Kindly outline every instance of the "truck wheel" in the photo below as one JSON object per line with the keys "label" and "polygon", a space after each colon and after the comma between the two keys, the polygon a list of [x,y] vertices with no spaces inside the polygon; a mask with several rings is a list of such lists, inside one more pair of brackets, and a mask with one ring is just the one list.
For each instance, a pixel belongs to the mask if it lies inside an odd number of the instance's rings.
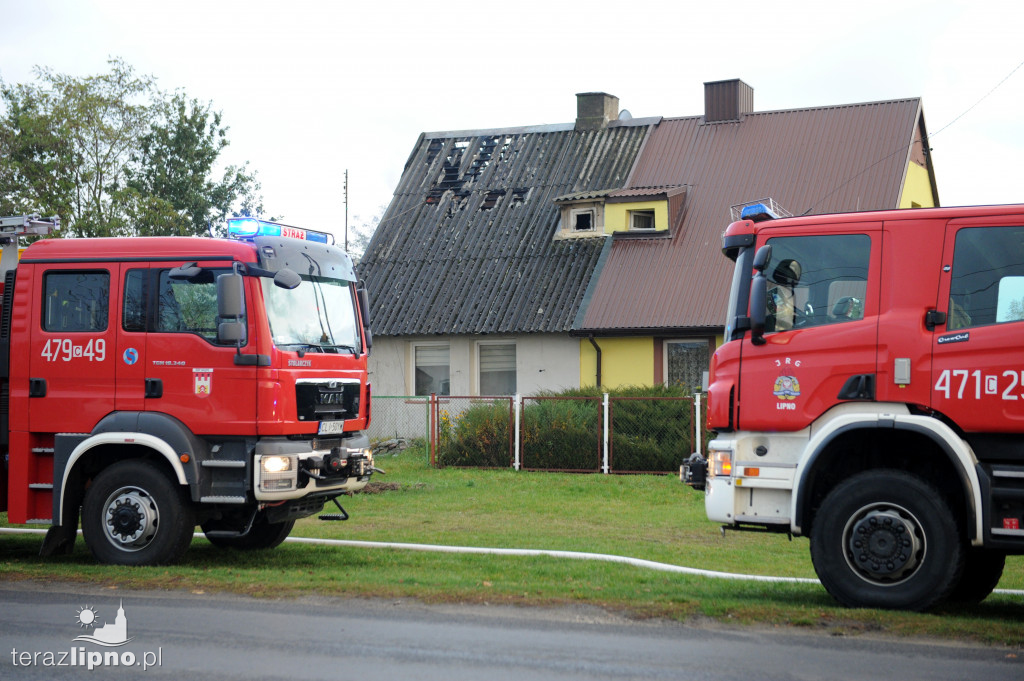
{"label": "truck wheel", "polygon": [[967,550],[963,573],[959,581],[953,589],[948,599],[951,602],[961,604],[976,604],[981,602],[994,590],[1001,578],[1005,563],[1005,553],[996,551],[971,548]]}
{"label": "truck wheel", "polygon": [[82,528],[85,542],[96,559],[104,563],[127,565],[152,565],[170,563],[178,560],[190,544],[195,525],[194,511],[184,488],[173,481],[150,463],[134,460],[114,464],[97,475],[85,493],[82,509]]}
{"label": "truck wheel", "polygon": [[[264,513],[259,513],[250,530],[246,535],[231,537],[227,537],[207,534],[207,539],[215,546],[222,548],[234,548],[240,550],[254,550],[275,548],[285,540],[292,530],[295,524],[295,520],[277,523],[268,523]],[[214,529],[213,524],[205,524],[201,526],[205,534]],[[223,529],[221,526],[216,529]]]}
{"label": "truck wheel", "polygon": [[826,496],[814,519],[810,541],[811,556],[817,575],[828,592],[844,606],[894,609],[925,610],[948,595],[963,570],[964,553],[955,519],[947,503],[934,487],[918,477],[895,469],[860,473],[841,483]]}

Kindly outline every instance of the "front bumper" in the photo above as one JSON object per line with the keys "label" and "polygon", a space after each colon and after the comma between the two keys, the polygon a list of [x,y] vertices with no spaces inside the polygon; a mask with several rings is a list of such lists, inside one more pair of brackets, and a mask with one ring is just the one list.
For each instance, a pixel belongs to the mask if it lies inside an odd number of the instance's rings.
{"label": "front bumper", "polygon": [[253,492],[258,502],[270,502],[315,497],[335,496],[341,493],[358,491],[367,485],[373,472],[373,456],[369,448],[369,441],[365,434],[343,439],[291,440],[283,438],[268,438],[257,443],[253,469]]}

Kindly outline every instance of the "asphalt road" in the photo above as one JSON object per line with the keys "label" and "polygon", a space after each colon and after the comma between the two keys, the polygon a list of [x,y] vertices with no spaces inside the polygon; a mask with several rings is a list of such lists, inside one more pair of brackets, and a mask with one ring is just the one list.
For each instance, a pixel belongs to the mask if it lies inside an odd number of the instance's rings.
{"label": "asphalt road", "polygon": [[[105,678],[157,678],[227,680],[291,679],[457,681],[642,679],[767,681],[800,679],[871,680],[885,679],[1024,680],[1024,656],[1014,657],[1002,649],[877,638],[871,636],[843,637],[782,631],[697,627],[665,622],[637,622],[591,607],[547,609],[480,606],[435,606],[406,601],[319,599],[261,600],[237,596],[111,589],[65,584],[0,582],[0,679]],[[114,648],[74,639],[82,635],[128,642]],[[124,608],[124,630],[100,628],[114,623],[119,606]]]}

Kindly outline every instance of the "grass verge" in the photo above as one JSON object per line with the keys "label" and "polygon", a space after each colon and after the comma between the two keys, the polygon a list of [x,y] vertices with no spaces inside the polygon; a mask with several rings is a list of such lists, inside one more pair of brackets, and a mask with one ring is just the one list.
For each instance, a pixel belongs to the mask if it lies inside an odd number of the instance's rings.
{"label": "grass verge", "polygon": [[[72,556],[38,558],[41,535],[0,536],[0,572],[4,579],[79,582],[122,588],[235,592],[260,597],[304,596],[414,598],[426,601],[539,605],[583,603],[642,617],[799,628],[849,636],[868,632],[980,642],[1024,650],[1024,597],[995,594],[978,606],[946,608],[925,614],[839,608],[820,585],[766,583],[713,579],[660,572],[618,564],[551,558],[429,553],[394,549],[333,547],[287,544],[273,550],[248,553],[217,549],[199,537],[178,566],[135,568],[97,565],[80,539]],[[619,476],[518,473],[509,470],[431,469],[420,450],[377,460],[389,475],[376,479],[375,492],[342,499],[353,519],[343,523],[304,519],[297,524],[294,536],[485,547],[544,549],[614,554],[716,571],[814,578],[805,540],[764,534],[728,533],[723,537],[705,518],[702,497],[668,476]],[[1024,589],[1024,557],[1009,558],[1000,589]]]}

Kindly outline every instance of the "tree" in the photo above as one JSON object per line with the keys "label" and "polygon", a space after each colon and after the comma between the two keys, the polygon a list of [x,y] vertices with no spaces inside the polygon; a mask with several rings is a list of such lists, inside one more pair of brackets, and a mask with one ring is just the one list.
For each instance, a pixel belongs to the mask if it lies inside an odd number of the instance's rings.
{"label": "tree", "polygon": [[377,214],[368,220],[364,220],[358,215],[353,216],[353,226],[350,227],[348,241],[349,253],[355,263],[358,263],[368,246],[386,210],[387,206],[379,206]]}
{"label": "tree", "polygon": [[212,169],[228,142],[220,113],[180,92],[169,94],[159,91],[152,77],[138,75],[120,59],[110,59],[110,73],[76,78],[37,67],[38,84],[7,85],[0,79],[0,100],[6,109],[0,119],[0,213],[37,212],[61,217],[63,233],[76,236],[128,236],[146,234],[201,234],[214,227],[220,227],[235,202],[259,211],[263,208],[258,183],[246,165],[228,167],[220,181],[211,180]]}
{"label": "tree", "polygon": [[213,168],[224,148],[228,146],[227,128],[223,126],[221,113],[212,111],[211,106],[186,97],[180,90],[169,98],[157,102],[154,106],[155,118],[146,134],[141,137],[139,149],[134,156],[138,168],[129,172],[129,187],[142,195],[159,197],[177,211],[187,232],[198,235],[205,234],[211,226],[223,223],[237,200],[242,200],[242,211],[259,214],[262,210],[261,200],[257,195],[259,187],[254,174],[248,172],[248,166],[228,166],[219,181],[211,180]]}

